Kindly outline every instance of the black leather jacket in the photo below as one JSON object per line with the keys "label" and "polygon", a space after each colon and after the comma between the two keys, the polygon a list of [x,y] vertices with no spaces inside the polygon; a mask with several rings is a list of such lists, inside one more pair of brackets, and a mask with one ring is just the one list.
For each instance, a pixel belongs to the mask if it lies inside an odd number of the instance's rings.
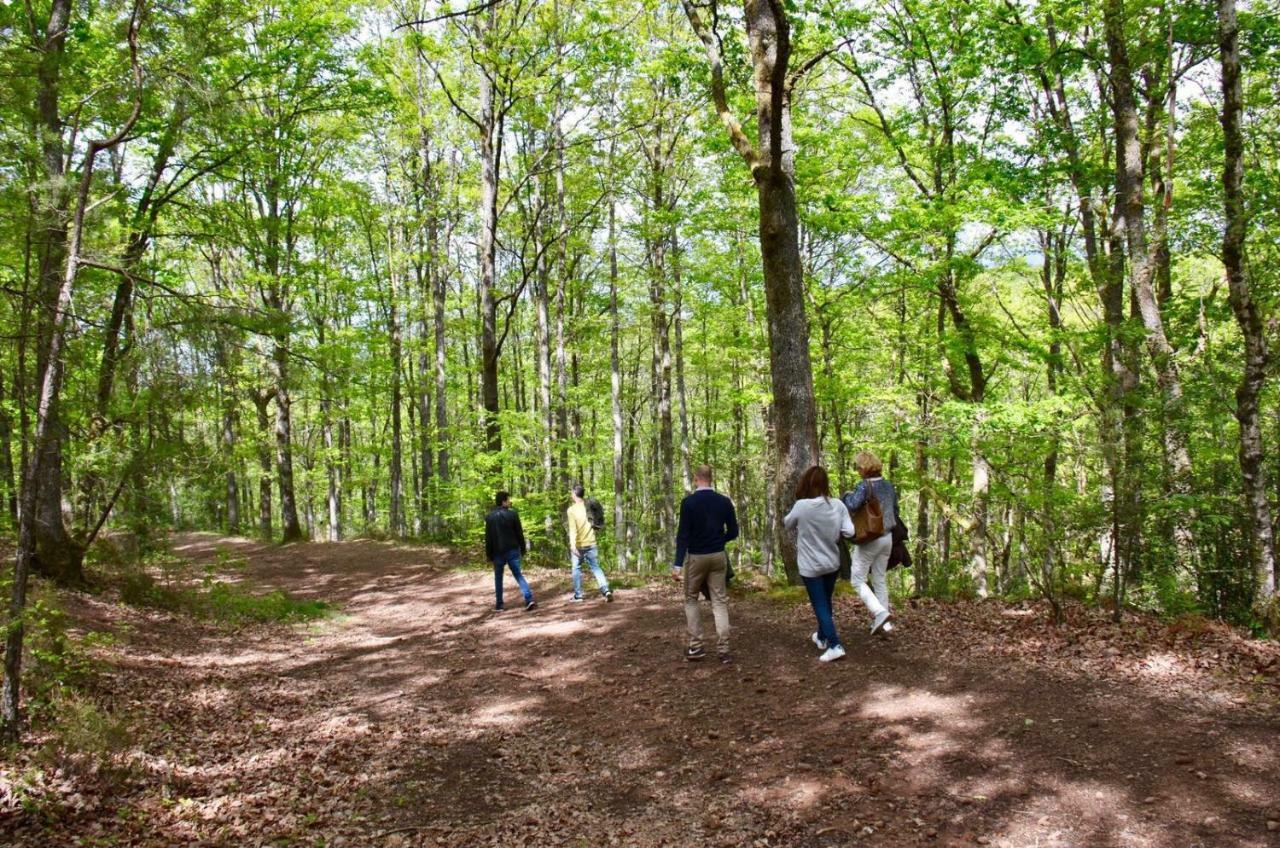
{"label": "black leather jacket", "polygon": [[519,516],[514,509],[507,507],[496,507],[485,518],[485,541],[486,555],[490,560],[514,550],[518,550],[522,553],[527,552],[528,548]]}

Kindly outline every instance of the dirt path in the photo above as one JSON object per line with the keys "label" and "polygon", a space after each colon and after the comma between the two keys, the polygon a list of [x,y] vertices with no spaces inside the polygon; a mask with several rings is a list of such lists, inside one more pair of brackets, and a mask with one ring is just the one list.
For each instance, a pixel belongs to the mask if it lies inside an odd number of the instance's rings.
{"label": "dirt path", "polygon": [[615,603],[569,604],[564,572],[532,572],[538,610],[492,613],[492,576],[480,571],[445,571],[449,552],[365,543],[279,547],[193,534],[174,541],[179,553],[210,562],[220,546],[246,555],[256,583],[338,603],[343,614],[318,626],[252,628],[234,633],[163,615],[120,617],[119,608],[86,598],[77,614],[126,633],[105,688],[141,726],[128,775],[77,779],[63,813],[46,822],[16,813],[0,820],[0,843],[108,845],[763,845],[1280,846],[1276,787],[1280,782],[1280,717],[1275,705],[1276,650],[1218,632],[1192,638],[1146,632],[1134,643],[1112,640],[1105,625],[1091,619],[1057,634],[1018,609],[992,605],[928,606],[900,611],[901,632],[891,643],[868,638],[852,600],[841,599],[838,615],[850,657],[828,667],[815,660],[808,609],[754,599],[734,599],[734,666],[681,661],[682,621],[674,585],[619,591]]}

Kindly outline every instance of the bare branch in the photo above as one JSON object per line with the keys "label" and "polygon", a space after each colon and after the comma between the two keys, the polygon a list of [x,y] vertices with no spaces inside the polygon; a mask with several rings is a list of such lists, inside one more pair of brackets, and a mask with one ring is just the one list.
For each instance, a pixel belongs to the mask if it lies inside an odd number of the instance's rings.
{"label": "bare branch", "polygon": [[393,27],[392,32],[405,28],[423,26],[446,20],[474,15],[487,10],[498,5],[503,0],[489,0],[476,6],[457,11],[445,13],[430,18],[407,21]]}
{"label": "bare branch", "polygon": [[690,0],[681,0],[681,4],[696,35],[703,44],[711,72],[711,92],[715,108],[722,122],[728,131],[732,145],[742,157],[753,172],[760,163],[760,155],[746,135],[730,109],[725,91],[723,69],[723,59],[712,31],[708,29]]}

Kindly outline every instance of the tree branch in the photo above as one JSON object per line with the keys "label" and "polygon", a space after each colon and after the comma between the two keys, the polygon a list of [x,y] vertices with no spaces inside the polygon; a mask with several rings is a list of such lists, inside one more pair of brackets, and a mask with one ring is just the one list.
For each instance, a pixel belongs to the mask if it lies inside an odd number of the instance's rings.
{"label": "tree branch", "polygon": [[476,6],[453,12],[444,13],[430,18],[407,21],[393,27],[393,32],[410,27],[423,26],[450,19],[470,16],[487,10],[499,4],[503,0],[489,0]]}
{"label": "tree branch", "polygon": [[711,94],[716,111],[729,133],[732,145],[753,172],[760,163],[760,155],[746,135],[730,109],[725,91],[723,69],[723,59],[716,41],[690,0],[681,0],[681,4],[696,35],[703,45],[711,72]]}

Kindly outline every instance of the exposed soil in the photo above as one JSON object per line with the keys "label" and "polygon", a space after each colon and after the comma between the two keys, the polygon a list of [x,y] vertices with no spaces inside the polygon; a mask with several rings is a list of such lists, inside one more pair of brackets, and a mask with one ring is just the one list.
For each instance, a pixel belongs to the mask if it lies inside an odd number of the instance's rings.
{"label": "exposed soil", "polygon": [[[618,591],[615,602],[568,603],[567,569],[529,574],[540,607],[526,614],[508,578],[508,612],[493,613],[491,573],[450,570],[451,551],[366,542],[279,547],[203,534],[175,538],[179,553],[211,563],[219,546],[248,556],[253,584],[337,603],[342,613],[320,624],[223,629],[181,617],[136,611],[84,595],[72,603],[78,621],[121,634],[100,689],[136,728],[118,770],[54,769],[42,778],[45,792],[58,792],[60,808],[43,817],[12,809],[0,813],[0,843],[16,845],[630,845],[1259,846],[1280,845],[1279,649],[1215,625],[1175,628],[1133,617],[1117,629],[1097,613],[1073,608],[1071,624],[1055,631],[1037,608],[992,604],[926,604],[902,609],[893,640],[872,639],[855,598],[839,598],[837,619],[850,654],[831,666],[817,662],[809,609],[754,596],[732,600],[734,665],[682,661],[683,618],[674,584]],[[0,785],[31,765],[0,763]]]}

